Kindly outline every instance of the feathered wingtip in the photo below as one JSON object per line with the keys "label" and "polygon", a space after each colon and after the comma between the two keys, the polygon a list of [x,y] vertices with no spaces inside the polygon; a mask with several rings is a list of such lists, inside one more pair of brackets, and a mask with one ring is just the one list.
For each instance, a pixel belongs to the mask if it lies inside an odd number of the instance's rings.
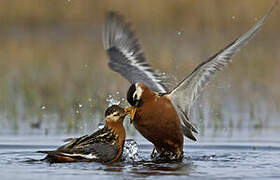
{"label": "feathered wingtip", "polygon": [[108,12],[106,16],[105,25],[103,33],[103,40],[104,48],[107,50],[115,46],[118,46],[117,42],[130,43],[128,44],[122,44],[125,45],[133,45],[134,50],[140,50],[139,43],[138,45],[138,40],[134,37],[134,33],[131,29],[131,25],[130,23],[125,21],[124,17],[118,12],[111,11],[109,12]]}
{"label": "feathered wingtip", "polygon": [[108,50],[111,48],[115,48],[118,49],[128,56],[137,56],[139,63],[141,63],[145,64],[145,57],[143,52],[133,30],[131,29],[131,25],[130,23],[125,21],[125,19],[120,13],[112,11],[111,11],[107,13],[107,14],[105,22],[105,26],[103,32],[103,44],[105,49]]}
{"label": "feathered wingtip", "polygon": [[107,15],[103,32],[103,44],[106,51],[110,59],[109,63],[109,67],[113,70],[119,73],[132,83],[142,82],[154,91],[163,93],[167,92],[167,88],[162,84],[158,74],[152,69],[146,61],[146,59],[139,42],[134,33],[131,29],[131,25],[123,19],[125,18],[117,12],[109,12]]}
{"label": "feathered wingtip", "polygon": [[226,65],[230,63],[233,57],[241,47],[245,46],[254,36],[261,28],[267,18],[278,4],[278,0],[274,4],[259,21],[246,32],[244,33],[226,47],[197,66],[192,73],[191,73],[172,90],[168,96],[173,104],[178,106],[176,110],[179,113],[181,113],[180,118],[183,128],[184,135],[194,140],[191,128],[191,122],[184,113],[188,115],[190,114],[190,111],[196,100],[204,88],[215,74],[217,72],[223,70]]}

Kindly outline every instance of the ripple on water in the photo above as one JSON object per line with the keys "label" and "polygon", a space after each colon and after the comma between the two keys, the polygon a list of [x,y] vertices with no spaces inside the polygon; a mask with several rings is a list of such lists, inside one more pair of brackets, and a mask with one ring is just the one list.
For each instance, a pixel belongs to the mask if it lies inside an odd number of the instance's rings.
{"label": "ripple on water", "polygon": [[188,145],[185,149],[185,156],[182,162],[172,163],[156,163],[150,160],[150,154],[152,150],[152,145],[139,145],[133,140],[129,139],[125,143],[123,158],[120,162],[109,165],[105,165],[98,163],[82,163],[50,164],[40,161],[32,161],[35,159],[40,160],[44,156],[35,152],[38,150],[45,149],[56,149],[52,146],[33,146],[19,145],[15,146],[9,145],[0,145],[0,159],[1,179],[23,178],[28,179],[38,179],[42,180],[51,178],[54,179],[68,178],[66,179],[103,178],[121,178],[125,177],[129,178],[160,177],[174,177],[189,176],[193,178],[211,178],[215,179],[220,178],[260,178],[278,179],[280,176],[280,148],[274,146],[270,147],[260,146],[256,148],[250,148],[250,146],[238,145],[204,145]]}

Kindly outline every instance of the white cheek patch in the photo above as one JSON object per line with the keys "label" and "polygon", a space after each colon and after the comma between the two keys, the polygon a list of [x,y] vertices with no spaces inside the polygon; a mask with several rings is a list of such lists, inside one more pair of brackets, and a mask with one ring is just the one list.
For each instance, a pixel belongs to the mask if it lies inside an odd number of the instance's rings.
{"label": "white cheek patch", "polygon": [[112,119],[114,117],[112,113],[111,115],[108,116],[108,119]]}
{"label": "white cheek patch", "polygon": [[136,98],[138,100],[140,100],[143,92],[143,90],[138,84],[137,82],[136,87],[136,91],[133,95],[134,96],[136,92]]}
{"label": "white cheek patch", "polygon": [[119,117],[118,116],[114,116],[115,113],[112,114],[108,116],[106,121],[118,121]]}

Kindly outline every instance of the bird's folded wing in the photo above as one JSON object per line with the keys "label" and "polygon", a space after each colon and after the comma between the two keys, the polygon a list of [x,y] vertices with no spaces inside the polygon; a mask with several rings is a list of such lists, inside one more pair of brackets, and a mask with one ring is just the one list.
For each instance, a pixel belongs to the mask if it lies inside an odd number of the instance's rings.
{"label": "bird's folded wing", "polygon": [[70,138],[63,141],[67,142],[66,144],[58,148],[60,150],[65,149],[76,148],[86,146],[97,143],[111,143],[116,140],[116,136],[109,130],[105,127],[91,134],[85,135],[81,137],[77,138]]}
{"label": "bird's folded wing", "polygon": [[53,151],[37,151],[40,153],[44,153],[49,155],[50,156],[64,156],[73,158],[79,160],[90,160],[104,162],[108,162],[114,159],[118,153],[119,149],[117,146],[111,144],[105,143],[96,143],[98,144],[93,144],[91,145],[78,148],[66,149],[60,149]]}
{"label": "bird's folded wing", "polygon": [[143,83],[152,90],[158,92],[162,93],[166,93],[167,91],[166,87],[163,84],[158,74],[154,72],[147,62],[140,46],[137,39],[134,37],[134,33],[130,29],[129,23],[124,22],[123,18],[118,13],[112,12],[108,14],[105,24],[105,27],[103,33],[103,43],[109,57],[109,67],[115,71],[119,73],[131,83],[135,83],[139,82]]}
{"label": "bird's folded wing", "polygon": [[[226,65],[230,63],[232,58],[241,47],[243,46],[256,34],[263,24],[265,20],[270,14],[276,5],[276,2],[273,7],[266,13],[264,17],[260,19],[258,23],[252,27],[249,31],[243,34],[233,42],[213,56],[207,60],[196,67],[194,71],[189,75],[170,92],[168,96],[175,107],[178,114],[183,114],[180,116],[184,117],[183,112],[188,118],[180,118],[182,122],[181,121],[182,126],[186,126],[193,127],[189,119],[191,107],[192,107],[200,93],[214,74],[218,71],[223,70]],[[191,131],[185,133],[187,134],[191,133]],[[189,128],[182,128],[185,129],[191,129]]]}

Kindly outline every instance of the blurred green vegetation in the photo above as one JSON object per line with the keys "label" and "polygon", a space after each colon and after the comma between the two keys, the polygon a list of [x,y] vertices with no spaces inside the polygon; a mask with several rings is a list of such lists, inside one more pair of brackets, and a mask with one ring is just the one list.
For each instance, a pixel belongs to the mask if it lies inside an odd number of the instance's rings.
{"label": "blurred green vegetation", "polygon": [[[56,128],[55,132],[60,132],[63,128],[67,132],[77,132],[90,130],[97,126],[97,122],[103,120],[103,113],[108,104],[106,99],[109,95],[113,95],[120,100],[122,105],[126,105],[125,99],[126,91],[129,85],[122,77],[109,69],[107,65],[108,59],[102,45],[102,31],[105,15],[109,10],[118,11],[126,17],[127,21],[131,22],[146,54],[148,61],[154,68],[166,73],[170,82],[170,88],[178,82],[198,64],[231,42],[257,22],[272,5],[274,1],[259,1],[249,0],[243,1],[211,0],[199,1],[175,0],[171,1],[153,0],[132,1],[110,0],[21,0],[2,0],[0,4],[0,113],[2,128],[12,128],[16,132],[23,128],[23,123],[35,128],[42,123],[46,129]],[[194,110],[194,122],[203,129],[210,127],[215,129],[222,129],[226,127],[234,127],[238,129],[247,125],[245,120],[250,119],[249,127],[255,128],[268,127],[279,127],[278,119],[280,111],[280,87],[279,83],[280,71],[279,49],[280,45],[279,32],[280,28],[279,17],[279,8],[278,6],[268,19],[262,29],[234,59],[233,63],[213,81],[203,94],[196,106],[198,110]]]}

